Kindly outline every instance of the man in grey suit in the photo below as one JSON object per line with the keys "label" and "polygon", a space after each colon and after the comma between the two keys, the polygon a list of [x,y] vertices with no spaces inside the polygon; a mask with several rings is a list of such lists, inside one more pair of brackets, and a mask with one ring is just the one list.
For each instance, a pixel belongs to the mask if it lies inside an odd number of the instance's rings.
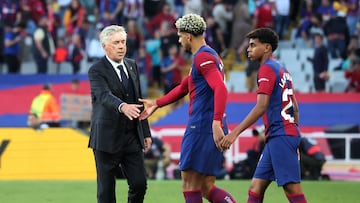
{"label": "man in grey suit", "polygon": [[126,52],[126,42],[127,34],[125,30],[122,26],[112,25],[103,29],[100,35],[100,40],[105,51],[106,55],[89,68],[88,75],[90,82],[92,102],[92,107],[91,130],[89,143],[89,147],[93,149],[95,159],[97,175],[97,195],[98,203],[116,203],[115,186],[115,177],[117,169],[120,166],[127,180],[129,188],[128,193],[128,203],[142,203],[146,192],[147,186],[146,174],[144,166],[144,152],[150,148],[152,141],[148,121],[138,119],[143,106],[138,100],[141,96],[138,67],[133,59],[125,58]]}

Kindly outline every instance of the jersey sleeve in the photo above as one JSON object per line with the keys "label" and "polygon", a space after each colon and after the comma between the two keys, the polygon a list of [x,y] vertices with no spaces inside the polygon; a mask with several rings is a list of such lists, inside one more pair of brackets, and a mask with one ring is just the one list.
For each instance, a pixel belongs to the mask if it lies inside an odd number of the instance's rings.
{"label": "jersey sleeve", "polygon": [[270,66],[266,65],[261,65],[260,69],[259,67],[258,78],[258,89],[257,93],[260,94],[265,94],[270,96],[272,93],[276,80],[276,76],[274,72]]}
{"label": "jersey sleeve", "polygon": [[167,94],[157,100],[156,99],[156,104],[160,107],[162,107],[168,104],[172,103],[185,96],[188,92],[188,80],[190,76],[188,76],[184,78],[179,85],[174,88]]}
{"label": "jersey sleeve", "polygon": [[202,52],[197,55],[196,59],[194,59],[195,65],[196,69],[197,67],[198,72],[202,74],[210,87],[214,92],[214,116],[213,120],[215,120],[222,121],[226,106],[227,95],[228,93],[227,89],[224,82],[224,78],[222,74],[219,70],[216,64],[216,60],[214,55],[211,54],[206,52]]}

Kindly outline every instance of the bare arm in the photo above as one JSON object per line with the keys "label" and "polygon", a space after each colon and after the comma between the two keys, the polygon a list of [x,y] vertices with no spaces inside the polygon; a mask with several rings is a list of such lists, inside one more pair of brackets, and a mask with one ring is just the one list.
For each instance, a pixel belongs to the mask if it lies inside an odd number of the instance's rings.
{"label": "bare arm", "polygon": [[223,150],[228,149],[230,146],[243,131],[249,127],[259,119],[265,112],[268,107],[270,99],[270,96],[269,96],[265,94],[258,94],[257,98],[257,102],[255,106],[240,124],[236,126],[234,130],[222,139],[221,146]]}

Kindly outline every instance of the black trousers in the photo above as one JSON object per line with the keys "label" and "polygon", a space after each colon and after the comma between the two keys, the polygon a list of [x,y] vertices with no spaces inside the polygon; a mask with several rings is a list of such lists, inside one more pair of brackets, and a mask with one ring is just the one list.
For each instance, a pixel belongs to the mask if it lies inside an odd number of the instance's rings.
{"label": "black trousers", "polygon": [[4,60],[8,67],[8,72],[11,73],[18,73],[20,72],[20,68],[21,64],[20,61],[16,55],[6,54],[5,55]]}
{"label": "black trousers", "polygon": [[115,189],[116,179],[116,174],[120,164],[129,187],[128,192],[128,203],[143,203],[144,197],[146,192],[147,186],[146,174],[144,164],[144,153],[138,140],[136,139],[131,139],[124,148],[120,151],[116,153],[109,153],[101,151],[94,150],[94,155],[96,164],[97,178],[97,197],[98,203],[115,203],[116,201]]}

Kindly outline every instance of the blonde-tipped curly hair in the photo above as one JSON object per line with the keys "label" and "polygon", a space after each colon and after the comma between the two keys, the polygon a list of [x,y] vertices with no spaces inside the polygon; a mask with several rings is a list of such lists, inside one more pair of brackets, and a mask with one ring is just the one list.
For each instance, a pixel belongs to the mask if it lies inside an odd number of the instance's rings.
{"label": "blonde-tipped curly hair", "polygon": [[175,24],[176,28],[181,32],[184,32],[189,33],[195,36],[197,36],[201,35],[205,32],[206,28],[206,24],[204,20],[200,15],[194,14],[187,14],[177,20]]}

